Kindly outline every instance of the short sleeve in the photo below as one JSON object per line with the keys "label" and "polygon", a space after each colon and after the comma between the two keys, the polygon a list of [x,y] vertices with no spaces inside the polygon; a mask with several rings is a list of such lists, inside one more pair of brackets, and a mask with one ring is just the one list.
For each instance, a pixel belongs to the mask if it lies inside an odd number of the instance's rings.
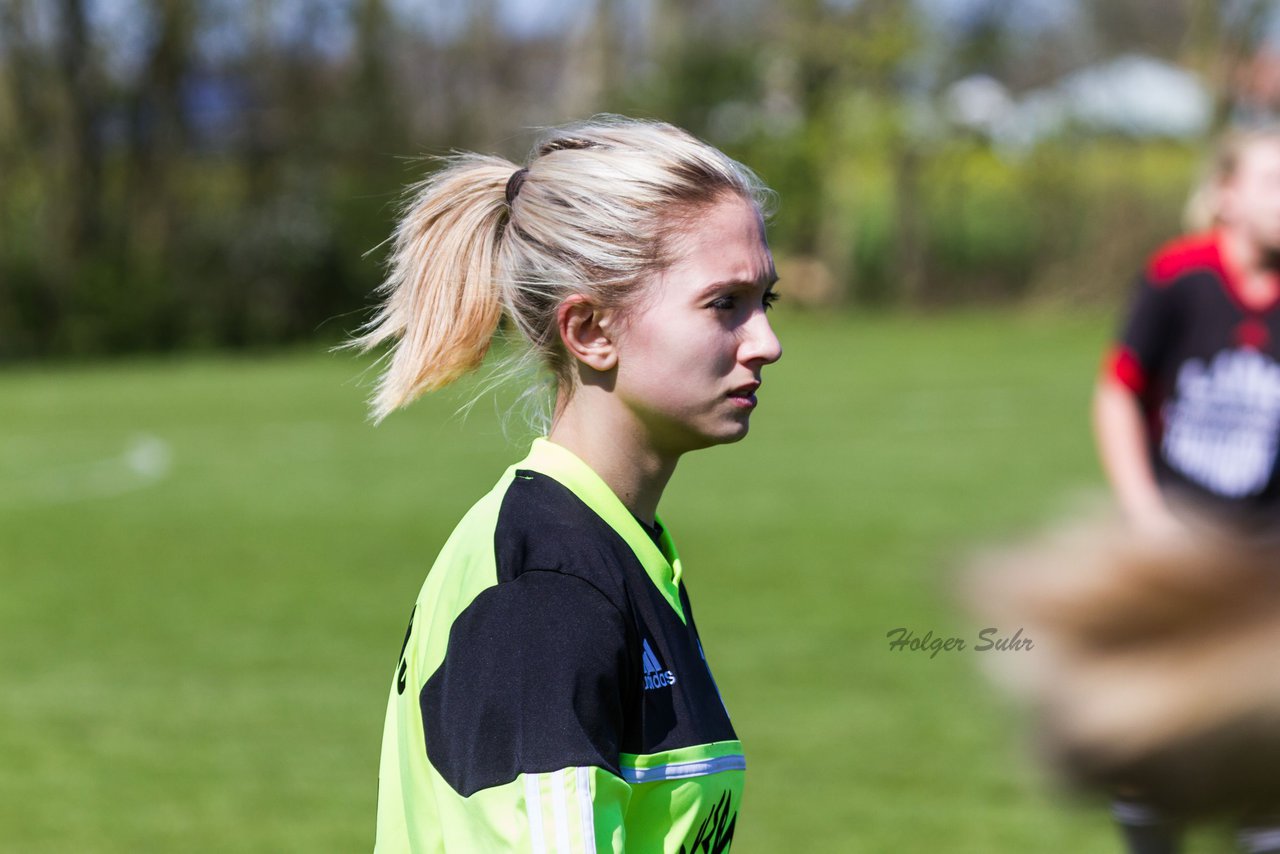
{"label": "short sleeve", "polygon": [[1161,370],[1171,342],[1175,336],[1178,319],[1175,290],[1169,285],[1155,282],[1146,274],[1138,279],[1120,335],[1110,351],[1104,371],[1136,394],[1142,395],[1146,390],[1151,378]]}
{"label": "short sleeve", "polygon": [[591,584],[573,575],[553,571],[527,571],[515,579],[484,590],[453,622],[444,661],[423,687],[419,697],[428,759],[436,770],[462,797],[513,781],[521,774],[535,774],[575,767],[598,767],[619,775],[619,753],[623,726],[624,690],[628,663],[626,625],[618,608]]}

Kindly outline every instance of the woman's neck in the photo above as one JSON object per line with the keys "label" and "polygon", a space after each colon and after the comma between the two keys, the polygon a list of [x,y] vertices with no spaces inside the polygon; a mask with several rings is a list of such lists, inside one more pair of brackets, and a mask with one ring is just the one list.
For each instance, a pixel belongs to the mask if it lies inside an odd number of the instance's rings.
{"label": "woman's neck", "polygon": [[1237,287],[1242,300],[1252,307],[1264,307],[1274,302],[1280,295],[1280,280],[1277,275],[1275,254],[1260,245],[1247,234],[1237,229],[1224,228],[1221,233],[1221,247],[1226,266],[1237,282]]}
{"label": "woman's neck", "polygon": [[654,448],[642,424],[611,395],[597,388],[580,387],[567,402],[558,401],[556,414],[548,439],[572,452],[582,460],[608,485],[630,512],[650,526],[654,524],[657,506],[675,468],[677,458],[665,456]]}

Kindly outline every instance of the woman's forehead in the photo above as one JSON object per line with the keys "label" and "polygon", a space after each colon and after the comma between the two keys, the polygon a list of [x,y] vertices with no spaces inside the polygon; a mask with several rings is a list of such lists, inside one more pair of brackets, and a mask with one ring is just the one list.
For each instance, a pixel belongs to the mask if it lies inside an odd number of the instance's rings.
{"label": "woman's forehead", "polygon": [[766,241],[762,217],[754,204],[738,197],[730,197],[716,203],[699,216],[693,219],[673,247],[674,255],[669,270],[674,273],[689,273],[705,282],[737,280],[745,282],[766,281],[773,277],[773,261]]}

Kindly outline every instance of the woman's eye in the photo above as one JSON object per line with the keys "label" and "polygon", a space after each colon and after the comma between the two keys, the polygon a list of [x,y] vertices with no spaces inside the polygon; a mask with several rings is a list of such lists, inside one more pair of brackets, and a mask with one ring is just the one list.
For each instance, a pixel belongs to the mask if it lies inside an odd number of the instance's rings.
{"label": "woman's eye", "polygon": [[771,291],[766,291],[763,297],[763,306],[765,311],[767,311],[776,303],[780,296],[777,292]]}
{"label": "woman's eye", "polygon": [[734,298],[731,296],[726,296],[715,299],[710,305],[711,308],[722,310],[732,310],[735,306]]}

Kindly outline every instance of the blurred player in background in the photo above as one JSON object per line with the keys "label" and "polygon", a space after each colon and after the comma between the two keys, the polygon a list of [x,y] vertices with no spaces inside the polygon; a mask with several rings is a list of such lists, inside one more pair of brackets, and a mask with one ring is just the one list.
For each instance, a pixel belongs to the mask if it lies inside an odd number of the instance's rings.
{"label": "blurred player in background", "polygon": [[1122,509],[1134,524],[1151,531],[1177,527],[1176,507],[1184,504],[1225,524],[1257,534],[1273,531],[1280,516],[1280,489],[1275,464],[1280,438],[1280,140],[1280,128],[1235,133],[1224,142],[1211,178],[1191,206],[1208,220],[1210,230],[1176,240],[1157,252],[1144,270],[1122,335],[1112,350],[1095,396],[1095,429],[1102,462]]}
{"label": "blurred player in background", "polygon": [[[1139,531],[1158,536],[1200,526],[1273,545],[1280,520],[1280,484],[1276,463],[1280,442],[1280,198],[1280,127],[1233,132],[1223,141],[1209,179],[1193,199],[1188,218],[1200,232],[1169,243],[1152,257],[1140,278],[1122,334],[1110,352],[1094,396],[1094,424],[1101,461],[1124,514]],[[1178,828],[1135,793],[1113,804],[1131,853],[1148,854],[1177,851]],[[1245,851],[1280,852],[1280,826],[1245,829],[1240,836]]]}

